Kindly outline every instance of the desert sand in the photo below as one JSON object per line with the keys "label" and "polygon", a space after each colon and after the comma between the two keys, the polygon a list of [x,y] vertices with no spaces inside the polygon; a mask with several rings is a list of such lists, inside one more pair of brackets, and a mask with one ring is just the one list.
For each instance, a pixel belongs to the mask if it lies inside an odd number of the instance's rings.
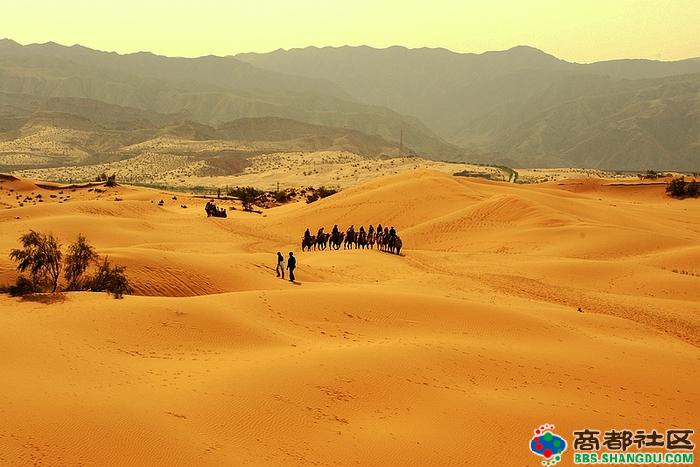
{"label": "desert sand", "polygon": [[[517,466],[540,465],[527,448],[534,427],[550,422],[566,437],[576,428],[690,428],[700,419],[698,374],[700,350],[700,206],[697,201],[666,198],[662,184],[583,179],[528,185],[462,178],[431,170],[411,170],[364,182],[312,204],[295,203],[253,214],[230,210],[228,219],[205,218],[202,199],[123,185],[103,191],[44,189],[29,181],[3,181],[0,200],[0,284],[17,276],[5,252],[17,246],[17,237],[30,229],[53,232],[67,244],[81,231],[102,254],[125,266],[138,294],[118,301],[105,294],[70,293],[53,300],[23,300],[0,295],[0,361],[4,372],[0,393],[0,465],[432,465]],[[299,241],[304,228],[378,224],[395,225],[405,244],[403,257],[372,251],[300,252]],[[299,264],[297,285],[274,277],[276,251],[295,251]]]}

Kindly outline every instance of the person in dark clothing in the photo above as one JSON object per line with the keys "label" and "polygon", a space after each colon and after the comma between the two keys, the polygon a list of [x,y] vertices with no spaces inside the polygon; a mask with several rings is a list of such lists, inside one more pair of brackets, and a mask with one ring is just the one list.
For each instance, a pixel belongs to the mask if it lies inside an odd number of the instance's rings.
{"label": "person in dark clothing", "polygon": [[335,224],[332,230],[332,233],[335,238],[339,232],[339,230],[337,224]]}
{"label": "person in dark clothing", "polygon": [[383,233],[383,228],[381,223],[379,223],[377,227],[377,234],[383,234],[384,232]]}
{"label": "person in dark clothing", "polygon": [[293,252],[289,252],[289,257],[287,263],[287,268],[289,271],[290,282],[294,282],[295,278],[294,271],[296,267],[296,259],[293,254]]}
{"label": "person in dark clothing", "polygon": [[392,226],[389,232],[389,236],[393,238],[394,237],[396,236],[396,231],[394,227]]}
{"label": "person in dark clothing", "polygon": [[277,252],[277,262],[276,269],[277,277],[282,277],[280,278],[284,279],[284,258],[281,252]]}
{"label": "person in dark clothing", "polygon": [[304,234],[304,238],[307,239],[309,239],[311,236],[309,228],[307,228]]}
{"label": "person in dark clothing", "polygon": [[368,236],[371,236],[374,232],[374,228],[372,224],[370,224],[368,228]]}

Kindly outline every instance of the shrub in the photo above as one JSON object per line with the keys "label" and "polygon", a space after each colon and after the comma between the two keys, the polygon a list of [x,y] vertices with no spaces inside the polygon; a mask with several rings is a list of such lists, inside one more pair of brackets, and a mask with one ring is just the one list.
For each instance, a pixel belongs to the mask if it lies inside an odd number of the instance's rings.
{"label": "shrub", "polygon": [[[67,282],[66,290],[75,291],[83,290],[106,291],[113,294],[116,299],[132,291],[123,266],[113,266],[107,258],[98,263],[98,255],[82,234],[69,247],[63,263],[61,246],[53,236],[31,230],[20,238],[23,248],[10,251],[10,258],[18,263],[17,269],[21,272],[29,271],[29,278],[20,274],[15,284],[0,288],[0,293],[7,291],[13,296],[18,296],[50,290],[53,294],[57,291],[59,278],[65,262],[65,278]],[[94,275],[86,278],[85,275],[91,264],[97,265]]]}
{"label": "shrub", "polygon": [[53,235],[39,233],[31,229],[28,233],[21,236],[20,241],[22,245],[22,249],[13,249],[10,253],[10,258],[14,261],[18,263],[17,270],[21,272],[29,270],[32,283],[36,285],[41,289],[50,289],[52,293],[56,292],[62,267],[62,254],[60,249],[60,245]]}
{"label": "shrub", "polygon": [[686,182],[683,177],[676,177],[669,182],[666,187],[666,192],[672,196],[678,198],[692,197],[695,198],[700,195],[700,187],[697,181]]}
{"label": "shrub", "polygon": [[318,188],[309,187],[307,191],[310,193],[307,196],[307,203],[312,203],[320,199],[325,198],[334,194],[338,192],[338,189],[328,188],[324,186],[321,186]]}
{"label": "shrub", "polygon": [[106,256],[98,265],[96,273],[90,280],[88,284],[89,291],[105,291],[112,294],[117,299],[123,298],[124,294],[131,293],[132,289],[126,275],[124,266],[112,266]]}
{"label": "shrub", "polygon": [[337,189],[327,188],[324,186],[320,186],[316,191],[319,197],[321,198],[325,198],[334,194],[338,192],[338,190]]}
{"label": "shrub", "polygon": [[16,297],[23,296],[35,293],[41,292],[41,287],[29,278],[22,275],[19,275],[17,279],[15,284],[11,285],[7,287],[7,291],[11,297]]}
{"label": "shrub", "polygon": [[245,211],[252,211],[253,205],[257,199],[264,192],[258,190],[251,186],[243,187],[236,186],[236,187],[229,189],[228,195],[238,198],[242,203]]}
{"label": "shrub", "polygon": [[274,198],[277,203],[284,203],[288,202],[291,198],[291,197],[290,193],[285,190],[281,191],[278,191],[274,193]]}
{"label": "shrub", "polygon": [[671,194],[671,196],[676,197],[683,197],[685,194],[685,187],[686,183],[683,177],[676,177],[669,182],[666,187],[666,192]]}
{"label": "shrub", "polygon": [[83,275],[88,268],[91,262],[97,261],[98,257],[93,247],[87,243],[86,239],[81,233],[75,242],[68,247],[68,253],[65,258],[65,271],[64,276],[67,282],[67,290],[83,290]]}
{"label": "shrub", "polygon": [[116,178],[116,174],[113,174],[106,178],[105,182],[105,186],[108,187],[112,187],[117,186]]}

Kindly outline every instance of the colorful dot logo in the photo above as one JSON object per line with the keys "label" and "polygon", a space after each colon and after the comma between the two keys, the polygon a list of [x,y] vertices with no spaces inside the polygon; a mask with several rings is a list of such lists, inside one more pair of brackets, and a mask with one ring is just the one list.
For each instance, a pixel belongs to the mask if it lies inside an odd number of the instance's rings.
{"label": "colorful dot logo", "polygon": [[543,458],[542,465],[547,466],[555,465],[561,461],[561,456],[567,448],[567,443],[563,438],[553,433],[554,425],[548,424],[544,424],[534,430],[534,435],[530,441],[530,448],[531,452]]}

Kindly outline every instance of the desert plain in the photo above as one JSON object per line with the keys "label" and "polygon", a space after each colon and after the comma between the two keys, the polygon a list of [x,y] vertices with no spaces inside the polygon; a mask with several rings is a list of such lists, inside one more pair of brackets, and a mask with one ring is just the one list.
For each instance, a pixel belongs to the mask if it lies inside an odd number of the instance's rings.
{"label": "desert plain", "polygon": [[[569,439],[574,429],[647,429],[690,428],[699,421],[700,305],[700,207],[697,200],[669,199],[662,183],[620,179],[578,178],[527,185],[460,177],[420,167],[384,177],[358,180],[337,194],[310,204],[296,202],[255,213],[231,210],[227,219],[206,218],[203,198],[122,184],[99,192],[89,188],[61,188],[24,179],[0,181],[0,283],[11,283],[18,273],[6,254],[29,229],[53,233],[66,245],[82,232],[100,253],[125,266],[135,292],[118,301],[107,294],[78,292],[26,300],[0,294],[0,359],[3,375],[0,396],[0,465],[145,465],[222,466],[327,465],[524,466],[540,464],[527,447],[534,428],[548,422]],[[299,251],[304,228],[378,224],[395,226],[405,245],[401,256],[371,250]],[[298,259],[297,284],[274,277],[275,253],[294,251]]]}

